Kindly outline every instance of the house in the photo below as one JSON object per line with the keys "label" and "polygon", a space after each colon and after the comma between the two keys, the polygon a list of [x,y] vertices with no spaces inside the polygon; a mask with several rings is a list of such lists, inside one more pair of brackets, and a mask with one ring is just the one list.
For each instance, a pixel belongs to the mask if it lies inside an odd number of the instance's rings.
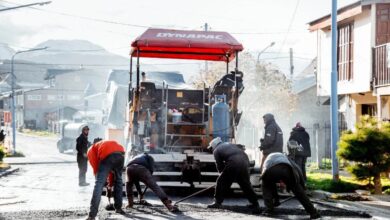
{"label": "house", "polygon": [[[16,127],[18,128],[23,126],[24,122],[24,112],[23,105],[24,99],[23,95],[22,95],[24,91],[29,91],[34,90],[45,87],[46,83],[44,77],[47,68],[50,68],[54,65],[46,64],[40,64],[27,61],[23,60],[15,60],[14,64],[15,86],[16,101],[15,116]],[[0,116],[3,116],[2,111],[11,111],[11,84],[12,80],[11,73],[11,60],[3,60],[0,64],[0,76],[1,80],[0,85],[0,99],[3,104],[3,108],[0,109]]]}
{"label": "house", "polygon": [[55,124],[62,120],[72,120],[74,115],[68,115],[81,110],[92,110],[85,101],[85,95],[91,96],[93,92],[103,91],[104,87],[105,75],[90,69],[48,69],[45,78],[47,86],[39,89],[25,91],[21,94],[23,102],[23,120],[20,121],[30,124],[35,124],[37,129],[51,129],[56,130]]}
{"label": "house", "polygon": [[[338,11],[338,39],[337,43],[338,61],[338,85],[339,103],[339,119],[340,127],[353,130],[356,123],[362,115],[369,115],[378,117],[381,120],[386,120],[390,118],[390,104],[389,100],[390,90],[390,74],[387,64],[388,60],[387,53],[389,46],[386,44],[390,42],[390,0],[361,0],[341,8]],[[317,19],[309,23],[309,30],[317,35],[317,92],[320,97],[330,97],[331,79],[330,75],[331,71],[331,16],[329,15]]]}

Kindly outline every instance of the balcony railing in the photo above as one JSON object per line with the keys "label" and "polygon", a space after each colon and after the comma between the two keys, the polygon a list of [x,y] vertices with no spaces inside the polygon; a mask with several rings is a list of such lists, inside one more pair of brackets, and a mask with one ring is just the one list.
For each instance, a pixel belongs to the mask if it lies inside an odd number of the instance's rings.
{"label": "balcony railing", "polygon": [[390,85],[390,74],[387,60],[387,49],[388,45],[387,44],[383,44],[383,45],[376,46],[374,49],[374,62],[373,69],[374,67],[373,82],[375,87],[387,85]]}

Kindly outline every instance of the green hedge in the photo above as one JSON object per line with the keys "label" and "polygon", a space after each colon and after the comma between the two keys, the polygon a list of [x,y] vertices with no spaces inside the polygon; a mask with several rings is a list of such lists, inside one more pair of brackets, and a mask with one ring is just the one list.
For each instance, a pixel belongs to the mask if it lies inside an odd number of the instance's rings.
{"label": "green hedge", "polygon": [[6,153],[5,149],[1,144],[0,146],[0,162],[2,162],[4,157],[5,157]]}

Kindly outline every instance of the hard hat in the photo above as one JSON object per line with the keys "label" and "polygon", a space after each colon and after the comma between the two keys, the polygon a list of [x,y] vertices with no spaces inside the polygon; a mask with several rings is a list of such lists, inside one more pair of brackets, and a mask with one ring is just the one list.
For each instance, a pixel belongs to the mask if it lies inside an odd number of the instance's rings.
{"label": "hard hat", "polygon": [[212,149],[213,151],[221,142],[222,144],[222,141],[220,137],[217,137],[213,139],[209,144],[208,149]]}

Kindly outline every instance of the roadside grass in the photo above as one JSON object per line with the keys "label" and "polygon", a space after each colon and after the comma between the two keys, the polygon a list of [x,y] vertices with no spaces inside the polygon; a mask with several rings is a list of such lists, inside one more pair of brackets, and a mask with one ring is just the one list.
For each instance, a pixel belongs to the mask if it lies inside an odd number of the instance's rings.
{"label": "roadside grass", "polygon": [[8,153],[7,152],[6,157],[25,157],[25,156],[22,152],[18,151],[17,150],[14,154],[10,153]]}
{"label": "roadside grass", "polygon": [[22,132],[20,133],[22,133],[35,136],[44,137],[54,137],[58,136],[54,133],[48,132],[49,131],[39,130],[24,129],[20,131]]}
{"label": "roadside grass", "polygon": [[[347,193],[354,192],[358,189],[366,190],[370,190],[370,187],[368,181],[363,181],[357,180],[350,176],[346,176],[340,175],[340,181],[336,182],[332,180],[332,175],[328,173],[321,172],[321,170],[314,170],[307,173],[307,188],[311,190],[321,190],[330,192],[335,193]],[[387,178],[382,178],[382,189],[385,191],[390,189],[390,180]]]}
{"label": "roadside grass", "polygon": [[11,167],[10,166],[10,165],[6,163],[0,162],[0,171],[5,170]]}

